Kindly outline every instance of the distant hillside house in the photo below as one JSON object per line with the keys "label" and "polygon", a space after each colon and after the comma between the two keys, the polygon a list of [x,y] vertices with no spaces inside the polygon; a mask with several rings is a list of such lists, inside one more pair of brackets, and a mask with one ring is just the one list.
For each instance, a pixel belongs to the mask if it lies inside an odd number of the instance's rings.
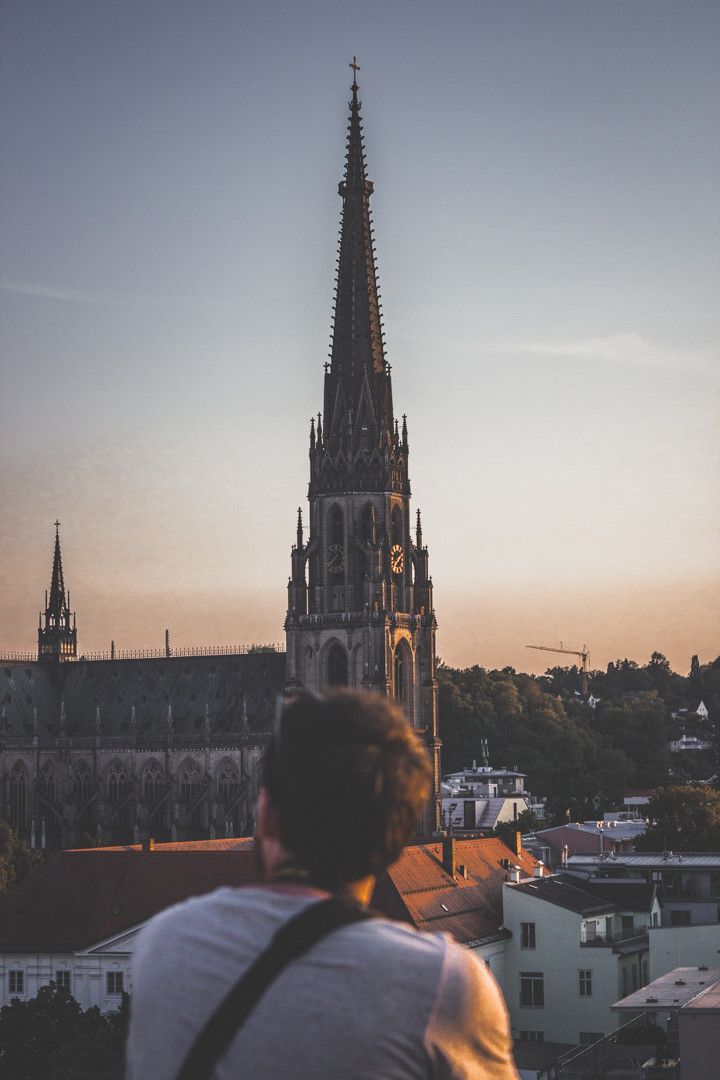
{"label": "distant hillside house", "polygon": [[545,802],[530,795],[525,789],[526,774],[515,770],[495,769],[488,765],[478,767],[474,761],[472,767],[445,776],[441,785],[442,803],[442,818],[444,827],[458,830],[493,829],[498,823],[516,821],[525,810],[532,810],[541,821],[545,815]]}

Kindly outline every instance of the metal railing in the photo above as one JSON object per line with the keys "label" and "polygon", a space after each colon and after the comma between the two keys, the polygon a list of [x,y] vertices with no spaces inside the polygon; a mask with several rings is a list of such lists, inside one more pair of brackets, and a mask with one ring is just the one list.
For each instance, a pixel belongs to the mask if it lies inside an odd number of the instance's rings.
{"label": "metal railing", "polygon": [[633,952],[649,947],[649,938],[647,929],[634,928],[629,930],[620,931],[613,933],[597,934],[591,938],[581,939],[580,943],[581,947],[587,947],[612,948],[614,952]]}
{"label": "metal railing", "polygon": [[[256,653],[286,653],[283,643],[270,643],[268,644],[195,646],[172,647],[168,650],[164,649],[93,651],[83,653],[77,657],[63,657],[63,664],[81,661],[136,660],[141,659],[167,659],[187,657],[205,657],[235,655],[244,655]],[[10,651],[0,652],[0,663],[7,662],[33,663],[38,660],[38,652]]]}
{"label": "metal railing", "polygon": [[640,1076],[638,1057],[633,1053],[634,1045],[631,1039],[635,1033],[639,1034],[647,1025],[647,1014],[641,1013],[609,1034],[595,1042],[574,1047],[558,1057],[546,1072],[554,1080],[586,1080],[590,1077],[607,1077],[612,1069],[614,1075],[633,1075]]}

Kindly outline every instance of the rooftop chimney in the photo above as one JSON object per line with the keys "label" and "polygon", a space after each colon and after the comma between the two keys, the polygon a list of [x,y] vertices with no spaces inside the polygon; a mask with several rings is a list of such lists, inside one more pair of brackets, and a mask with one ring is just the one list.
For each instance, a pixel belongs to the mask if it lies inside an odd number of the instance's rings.
{"label": "rooftop chimney", "polygon": [[516,830],[514,834],[514,845],[513,849],[516,856],[520,857],[522,853],[522,841],[521,832]]}
{"label": "rooftop chimney", "polygon": [[443,838],[442,845],[442,859],[443,865],[449,875],[455,878],[456,864],[456,858],[455,839],[451,834]]}
{"label": "rooftop chimney", "polygon": [[152,837],[147,837],[143,842],[142,849],[144,853],[152,853],[155,849],[155,841]]}
{"label": "rooftop chimney", "polygon": [[536,878],[542,878],[544,870],[544,864],[542,860],[539,860],[535,865],[533,869],[533,876]]}
{"label": "rooftop chimney", "polygon": [[521,869],[519,866],[512,866],[509,871],[509,880],[514,883],[519,883],[520,879]]}

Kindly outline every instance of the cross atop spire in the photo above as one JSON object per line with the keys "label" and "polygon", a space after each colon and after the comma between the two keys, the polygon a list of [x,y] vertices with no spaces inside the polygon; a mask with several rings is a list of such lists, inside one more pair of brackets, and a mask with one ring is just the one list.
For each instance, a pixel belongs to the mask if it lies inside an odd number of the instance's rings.
{"label": "cross atop spire", "polygon": [[353,70],[353,80],[352,89],[355,93],[359,88],[357,82],[357,73],[360,69],[360,65],[357,63],[356,56],[353,56],[353,61],[349,65]]}

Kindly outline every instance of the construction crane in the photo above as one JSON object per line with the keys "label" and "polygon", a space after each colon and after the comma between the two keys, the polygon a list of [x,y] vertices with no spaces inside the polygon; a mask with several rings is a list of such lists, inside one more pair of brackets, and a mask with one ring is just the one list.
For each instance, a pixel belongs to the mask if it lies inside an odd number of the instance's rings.
{"label": "construction crane", "polygon": [[583,695],[588,695],[588,667],[589,653],[587,645],[583,644],[580,650],[565,648],[561,640],[560,647],[539,645],[525,645],[529,648],[549,652],[567,654],[581,657],[580,684],[580,690]]}

